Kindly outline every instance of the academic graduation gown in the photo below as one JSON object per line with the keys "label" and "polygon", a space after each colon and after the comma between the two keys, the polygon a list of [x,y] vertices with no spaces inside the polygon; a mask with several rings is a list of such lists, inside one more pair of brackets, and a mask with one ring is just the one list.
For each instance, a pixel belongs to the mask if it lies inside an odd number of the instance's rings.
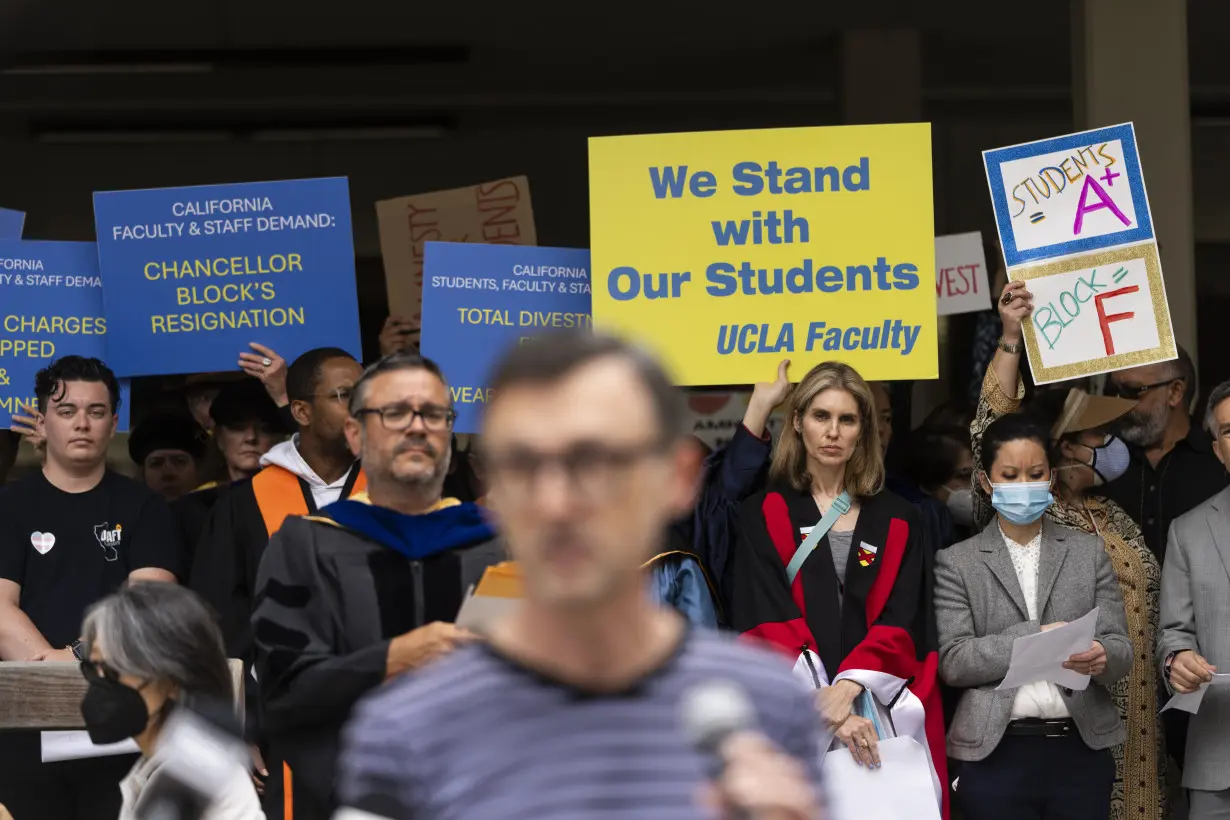
{"label": "academic graduation gown", "polygon": [[191,574],[194,568],[196,547],[205,528],[211,511],[217,502],[229,489],[229,484],[210,482],[175,500],[170,505],[175,522],[180,532],[183,555],[180,565],[185,569],[185,576],[179,579],[180,583],[187,586],[191,586]]}
{"label": "academic graduation gown", "polygon": [[885,707],[891,708],[901,689],[888,698],[879,684],[893,677],[906,683],[925,711],[921,721],[942,796],[944,816],[949,812],[943,718],[937,675],[938,648],[931,597],[931,549],[917,508],[887,490],[862,500],[843,580],[837,577],[827,535],[804,562],[792,585],[787,584],[786,567],[805,537],[801,530],[813,527],[822,515],[810,493],[775,485],[748,499],[740,509],[737,546],[733,558],[730,616],[733,627],[747,637],[761,639],[799,663],[818,657],[824,668],[815,670],[816,681],[832,682],[847,676],[871,688]]}
{"label": "academic graduation gown", "polygon": [[329,505],[316,516],[288,518],[269,543],[259,568],[257,601],[252,619],[263,728],[274,754],[290,765],[295,820],[328,820],[336,808],[333,791],[341,729],[358,699],[384,683],[390,640],[433,621],[453,621],[468,589],[479,581],[487,567],[506,559],[506,552],[477,506],[446,498],[433,511],[413,517],[371,505],[364,494]]}
{"label": "academic graduation gown", "polygon": [[[287,516],[317,513],[311,489],[300,477],[277,465],[268,465],[253,479],[233,483],[214,503],[201,527],[190,575],[190,587],[204,598],[219,615],[228,657],[248,659],[251,651],[251,620],[258,567],[266,545]],[[362,471],[356,462],[348,475],[340,497],[347,498],[365,489]]]}
{"label": "academic graduation gown", "polygon": [[[267,543],[288,516],[318,512],[310,486],[300,477],[278,465],[268,465],[252,479],[226,484],[199,525],[199,534],[188,585],[208,602],[218,616],[228,657],[242,659],[250,670],[253,659],[251,617],[255,603],[257,571]],[[250,743],[261,745],[270,774],[265,783],[264,809],[269,820],[295,820],[293,801],[288,799],[283,786],[291,774],[264,742],[259,711],[259,682],[250,675],[246,679],[246,709],[245,734]],[[365,489],[365,478],[358,462],[348,473],[341,495],[345,499]]]}
{"label": "academic graduation gown", "polygon": [[668,533],[664,550],[642,565],[650,575],[650,590],[658,603],[675,609],[694,626],[716,629],[723,623],[719,597],[701,556],[672,528]]}

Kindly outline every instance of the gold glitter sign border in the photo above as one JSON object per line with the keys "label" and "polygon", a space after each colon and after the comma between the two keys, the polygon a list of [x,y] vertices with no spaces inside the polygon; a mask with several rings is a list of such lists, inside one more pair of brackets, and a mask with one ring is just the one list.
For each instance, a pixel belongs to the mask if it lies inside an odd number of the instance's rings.
{"label": "gold glitter sign border", "polygon": [[1035,384],[1045,384],[1090,376],[1122,369],[1173,360],[1178,354],[1169,312],[1156,242],[1147,242],[1084,255],[1065,257],[1041,264],[1017,267],[1008,271],[1009,281],[1026,281],[1059,274],[1143,259],[1160,343],[1154,348],[1110,356],[1101,355],[1079,362],[1053,367],[1043,366],[1036,331],[1031,318],[1023,323],[1024,339]]}

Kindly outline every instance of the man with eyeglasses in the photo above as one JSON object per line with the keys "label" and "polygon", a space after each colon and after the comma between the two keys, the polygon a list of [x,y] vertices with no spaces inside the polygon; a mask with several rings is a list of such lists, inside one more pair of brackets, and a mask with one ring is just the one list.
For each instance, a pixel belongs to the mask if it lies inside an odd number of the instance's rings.
{"label": "man with eyeglasses", "polygon": [[[656,362],[619,341],[588,333],[536,338],[512,349],[494,372],[483,431],[490,500],[524,581],[524,598],[514,614],[493,624],[487,641],[469,645],[424,671],[385,688],[358,708],[341,762],[342,820],[454,817],[563,819],[595,816],[650,820],[737,816],[763,820],[811,820],[818,816],[820,726],[811,698],[777,657],[702,628],[689,628],[678,613],[653,603],[641,564],[659,549],[669,525],[693,505],[701,456],[684,438],[684,400]],[[754,733],[726,739],[723,768],[695,748],[681,724],[683,705],[698,686],[724,680],[744,692]],[[714,709],[719,715],[735,707],[722,696]]]}
{"label": "man with eyeglasses", "polygon": [[287,518],[267,546],[259,568],[253,626],[262,726],[273,752],[290,767],[295,820],[328,820],[334,807],[333,784],[340,730],[357,700],[389,679],[422,666],[474,637],[451,624],[468,589],[480,579],[485,569],[505,557],[479,507],[441,496],[451,456],[450,443],[455,416],[446,380],[435,363],[410,353],[395,353],[368,367],[351,390],[345,433],[352,451],[360,457],[367,483],[366,492],[322,508],[317,515]]}
{"label": "man with eyeglasses", "polygon": [[[349,353],[338,348],[317,348],[300,355],[286,371],[286,398],[298,432],[289,440],[275,446],[261,457],[262,468],[253,479],[231,485],[204,515],[194,549],[189,585],[210,603],[219,616],[228,656],[252,661],[251,617],[255,599],[257,570],[266,545],[288,515],[305,515],[364,490],[363,473],[345,437],[344,425],[349,416],[350,393],[362,374],[362,367]],[[263,754],[253,754],[258,774],[266,780],[266,813],[272,820],[285,819],[282,763]],[[256,682],[248,679],[249,714],[245,729],[256,752],[261,748]]]}
{"label": "man with eyeglasses", "polygon": [[1131,461],[1126,474],[1105,486],[1102,492],[1123,507],[1141,527],[1146,543],[1160,561],[1164,561],[1169,527],[1173,520],[1227,487],[1227,473],[1214,454],[1210,437],[1200,426],[1192,423],[1190,411],[1196,392],[1195,372],[1190,356],[1180,346],[1177,360],[1118,371],[1110,375],[1106,393],[1140,402],[1120,422],[1119,435],[1130,445]]}

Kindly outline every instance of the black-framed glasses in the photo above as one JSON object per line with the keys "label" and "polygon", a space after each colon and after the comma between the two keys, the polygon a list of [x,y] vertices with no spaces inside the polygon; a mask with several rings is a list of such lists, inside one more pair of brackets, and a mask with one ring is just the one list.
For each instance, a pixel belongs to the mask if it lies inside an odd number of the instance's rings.
{"label": "black-framed glasses", "polygon": [[1112,382],[1107,384],[1107,394],[1130,400],[1138,400],[1146,393],[1152,390],[1169,385],[1182,380],[1181,378],[1172,378],[1166,380],[1146,385],[1124,384],[1116,384]]}
{"label": "black-framed glasses", "polygon": [[427,405],[417,409],[405,404],[396,404],[378,408],[363,408],[353,414],[358,418],[368,415],[375,415],[379,417],[384,428],[391,432],[401,432],[411,427],[416,418],[421,418],[425,429],[436,432],[445,430],[452,426],[457,414],[453,409],[431,405]]}
{"label": "black-framed glasses", "polygon": [[543,453],[521,448],[512,448],[505,452],[491,451],[484,452],[484,463],[493,485],[499,485],[501,496],[527,496],[532,492],[538,478],[549,469],[558,469],[563,475],[570,489],[585,498],[599,497],[607,492],[618,477],[641,460],[665,451],[666,447],[659,439],[620,447],[593,442],[582,443],[560,453]]}

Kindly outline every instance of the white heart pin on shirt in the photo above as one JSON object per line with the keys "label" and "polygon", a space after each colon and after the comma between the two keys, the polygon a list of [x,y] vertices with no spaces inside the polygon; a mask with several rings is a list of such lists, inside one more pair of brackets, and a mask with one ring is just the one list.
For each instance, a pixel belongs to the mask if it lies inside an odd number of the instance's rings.
{"label": "white heart pin on shirt", "polygon": [[31,534],[30,538],[32,546],[41,554],[45,554],[51,550],[55,543],[55,536],[51,533],[44,533],[35,531]]}

